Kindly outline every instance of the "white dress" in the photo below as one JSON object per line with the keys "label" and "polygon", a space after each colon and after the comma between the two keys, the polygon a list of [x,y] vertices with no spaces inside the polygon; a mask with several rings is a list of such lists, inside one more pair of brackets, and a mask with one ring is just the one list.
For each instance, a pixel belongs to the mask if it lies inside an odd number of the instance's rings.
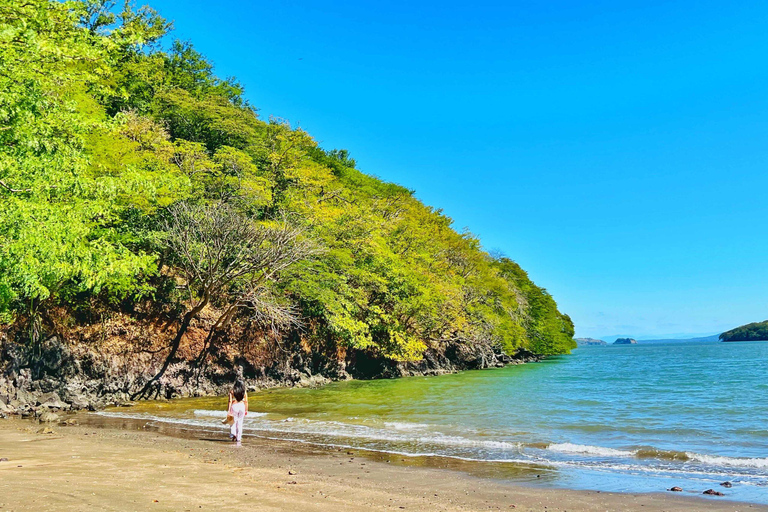
{"label": "white dress", "polygon": [[242,435],[243,425],[246,410],[245,409],[245,403],[242,401],[238,402],[234,402],[232,405],[230,410],[234,420],[233,424],[231,426],[231,435],[235,438],[238,443],[240,443]]}

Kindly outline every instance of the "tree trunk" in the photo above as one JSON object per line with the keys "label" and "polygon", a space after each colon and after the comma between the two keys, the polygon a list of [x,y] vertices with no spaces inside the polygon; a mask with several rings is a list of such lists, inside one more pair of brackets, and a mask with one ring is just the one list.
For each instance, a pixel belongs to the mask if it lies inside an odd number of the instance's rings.
{"label": "tree trunk", "polygon": [[149,391],[153,384],[157,382],[164,374],[172,362],[176,355],[180,346],[183,336],[186,332],[192,320],[203,308],[207,302],[206,300],[185,315],[174,339],[171,345],[171,349],[162,367],[158,373],[144,385],[142,389],[131,396],[131,401],[140,398],[146,398]]}

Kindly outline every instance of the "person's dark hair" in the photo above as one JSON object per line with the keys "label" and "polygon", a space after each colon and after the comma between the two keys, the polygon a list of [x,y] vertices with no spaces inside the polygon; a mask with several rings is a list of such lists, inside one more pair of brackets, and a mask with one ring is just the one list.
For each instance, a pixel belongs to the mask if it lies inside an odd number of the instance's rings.
{"label": "person's dark hair", "polygon": [[238,379],[235,383],[233,387],[233,392],[234,398],[238,401],[243,401],[245,394],[245,386],[242,380]]}

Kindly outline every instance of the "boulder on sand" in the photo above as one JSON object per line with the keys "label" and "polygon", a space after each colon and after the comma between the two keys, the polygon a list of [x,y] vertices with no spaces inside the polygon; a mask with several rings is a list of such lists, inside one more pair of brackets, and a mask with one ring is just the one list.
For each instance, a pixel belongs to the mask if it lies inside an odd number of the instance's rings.
{"label": "boulder on sand", "polygon": [[50,409],[65,410],[70,408],[69,404],[67,404],[61,400],[57,393],[53,392],[49,392],[51,393],[46,393],[39,397],[38,401],[38,406]]}
{"label": "boulder on sand", "polygon": [[51,423],[59,421],[60,417],[58,414],[52,412],[47,410],[43,410],[38,419],[41,423]]}

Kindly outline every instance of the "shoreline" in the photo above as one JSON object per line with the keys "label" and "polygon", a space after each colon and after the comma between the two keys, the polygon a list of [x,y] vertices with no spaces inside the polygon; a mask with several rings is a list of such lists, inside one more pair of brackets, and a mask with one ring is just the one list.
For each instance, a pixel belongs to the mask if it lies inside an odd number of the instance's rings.
{"label": "shoreline", "polygon": [[516,482],[492,473],[477,476],[458,463],[448,463],[437,458],[405,458],[390,454],[338,448],[326,448],[294,442],[248,437],[238,449],[227,441],[224,428],[219,432],[204,432],[169,426],[147,428],[146,421],[108,419],[89,412],[67,415],[79,425],[54,424],[48,427],[28,420],[16,419],[0,420],[0,457],[9,459],[0,463],[0,510],[81,510],[86,507],[107,510],[239,510],[255,506],[265,510],[353,511],[362,509],[443,511],[494,510],[603,511],[609,510],[686,511],[768,511],[767,506],[669,493],[629,494],[561,489],[534,485],[536,468],[521,468]]}
{"label": "shoreline", "polygon": [[[276,372],[264,366],[256,372],[244,375],[243,366],[220,368],[205,375],[201,381],[194,382],[188,376],[195,371],[189,360],[181,360],[158,381],[158,387],[149,396],[136,398],[135,394],[156,370],[150,363],[136,365],[135,358],[141,356],[140,351],[128,355],[103,353],[102,367],[120,367],[116,373],[110,374],[100,371],[90,374],[82,373],[82,355],[71,357],[54,375],[34,379],[32,369],[24,367],[24,362],[15,361],[21,370],[11,370],[15,359],[0,359],[0,380],[0,420],[7,416],[36,417],[46,411],[61,412],[85,410],[96,411],[110,407],[127,405],[143,401],[164,401],[182,398],[212,397],[226,395],[236,377],[244,381],[249,392],[272,389],[291,388],[318,388],[334,382],[384,380],[421,376],[439,376],[473,370],[485,370],[541,362],[553,356],[538,355],[521,348],[511,355],[498,352],[486,344],[455,350],[450,358],[445,350],[427,349],[420,361],[397,362],[383,358],[377,360],[378,370],[367,373],[349,368],[349,361],[336,361],[328,367],[311,369],[306,364],[290,365]],[[57,352],[76,353],[83,348],[79,343],[64,344],[55,336],[48,340],[54,359],[62,356]],[[0,329],[0,350],[4,333]],[[279,366],[279,360],[273,360],[271,366]]]}

